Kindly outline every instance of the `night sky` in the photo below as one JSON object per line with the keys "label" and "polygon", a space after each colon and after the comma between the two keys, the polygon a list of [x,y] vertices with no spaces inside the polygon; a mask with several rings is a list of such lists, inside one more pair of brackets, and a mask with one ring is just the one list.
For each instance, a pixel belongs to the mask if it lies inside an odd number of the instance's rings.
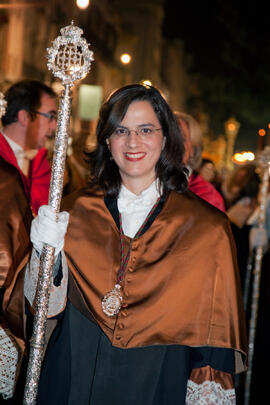
{"label": "night sky", "polygon": [[191,62],[188,72],[199,84],[201,95],[197,101],[191,94],[191,101],[188,107],[190,113],[200,105],[210,116],[210,124],[213,136],[223,132],[223,125],[227,118],[232,115],[239,121],[241,125],[236,145],[238,149],[250,147],[256,150],[257,140],[257,132],[259,128],[266,128],[270,118],[270,6],[260,1],[242,3],[229,0],[213,0],[205,2],[182,2],[175,0],[165,0],[165,11],[164,36],[168,38],[178,38],[183,41],[185,51],[191,58]]}

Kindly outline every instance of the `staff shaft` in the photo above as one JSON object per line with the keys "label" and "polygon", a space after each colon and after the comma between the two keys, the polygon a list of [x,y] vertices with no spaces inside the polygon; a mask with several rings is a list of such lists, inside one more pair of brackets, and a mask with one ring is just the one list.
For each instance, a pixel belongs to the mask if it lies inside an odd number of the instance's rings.
{"label": "staff shaft", "polygon": [[[35,299],[35,311],[32,335],[30,342],[30,350],[23,404],[26,405],[35,405],[36,401],[37,393],[45,342],[45,336],[49,302],[49,294],[51,283],[51,279],[54,260],[54,253],[55,249],[49,245],[45,245],[42,252],[40,260],[40,265],[36,296]],[[66,85],[63,93],[60,99],[60,104],[58,114],[56,134],[50,186],[49,197],[49,205],[53,207],[55,214],[59,213],[62,195],[65,166],[71,109],[71,96],[70,85]]]}
{"label": "staff shaft", "polygon": [[[255,253],[254,277],[252,293],[251,302],[251,313],[249,330],[248,353],[248,357],[249,367],[246,376],[245,386],[244,401],[244,405],[249,405],[250,401],[250,393],[252,377],[253,359],[254,358],[255,344],[257,321],[260,289],[261,269],[263,254],[263,246],[257,246]],[[263,172],[263,176],[261,188],[260,205],[258,223],[259,228],[263,228],[265,223],[266,209],[268,192],[269,178],[269,166],[267,165]]]}

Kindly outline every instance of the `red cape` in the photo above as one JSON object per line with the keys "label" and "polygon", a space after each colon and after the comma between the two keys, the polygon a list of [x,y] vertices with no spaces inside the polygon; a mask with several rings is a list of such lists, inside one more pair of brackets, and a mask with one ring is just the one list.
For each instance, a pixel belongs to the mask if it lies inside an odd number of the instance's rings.
{"label": "red cape", "polygon": [[47,149],[43,148],[39,150],[35,158],[31,162],[29,171],[29,175],[26,177],[23,173],[19,167],[14,153],[4,136],[0,132],[0,156],[6,161],[16,168],[20,174],[22,179],[26,195],[30,203],[33,213],[36,215],[40,206],[48,203],[48,199],[50,182],[51,168],[47,159]]}
{"label": "red cape", "polygon": [[205,180],[199,175],[192,174],[189,179],[188,189],[198,196],[200,197],[212,205],[224,212],[226,211],[224,202],[223,198],[219,192],[217,191],[213,185]]}

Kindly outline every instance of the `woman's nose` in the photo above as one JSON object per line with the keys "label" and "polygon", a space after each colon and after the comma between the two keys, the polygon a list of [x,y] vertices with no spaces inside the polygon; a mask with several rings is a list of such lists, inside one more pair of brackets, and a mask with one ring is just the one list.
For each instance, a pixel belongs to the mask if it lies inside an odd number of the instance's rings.
{"label": "woman's nose", "polygon": [[137,145],[139,141],[139,136],[138,136],[136,131],[132,130],[127,138],[127,144],[129,147],[133,147],[137,146]]}

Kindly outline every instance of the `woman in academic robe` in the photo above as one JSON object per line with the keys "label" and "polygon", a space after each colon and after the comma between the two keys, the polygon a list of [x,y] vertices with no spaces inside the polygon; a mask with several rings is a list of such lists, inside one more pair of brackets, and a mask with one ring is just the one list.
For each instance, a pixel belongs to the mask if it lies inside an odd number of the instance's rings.
{"label": "woman in academic robe", "polygon": [[[54,268],[49,309],[49,315],[58,318],[58,324],[50,340],[45,356],[39,383],[37,404],[124,405],[235,404],[234,375],[246,369],[246,344],[245,325],[234,245],[228,220],[225,214],[187,190],[187,173],[182,161],[184,151],[182,135],[171,108],[156,88],[137,84],[126,86],[114,92],[102,106],[96,132],[97,148],[87,156],[92,177],[89,185],[66,200],[58,223],[53,221],[53,214],[48,206],[43,206],[32,224],[31,239],[34,245],[33,262],[38,262],[38,256],[44,242],[54,246],[58,254]],[[35,265],[26,273],[25,286],[27,301],[32,305],[34,297],[29,286],[35,283]],[[68,222],[68,215],[64,212],[69,211],[69,223],[64,241],[65,227],[59,232],[59,223]]]}

